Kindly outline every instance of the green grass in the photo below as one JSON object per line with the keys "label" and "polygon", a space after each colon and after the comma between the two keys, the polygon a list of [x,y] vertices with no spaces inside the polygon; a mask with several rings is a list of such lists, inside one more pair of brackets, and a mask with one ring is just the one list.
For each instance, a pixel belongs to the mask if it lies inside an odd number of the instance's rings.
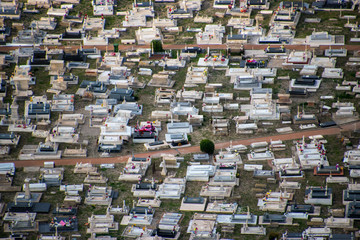
{"label": "green grass", "polygon": [[[304,38],[309,35],[315,30],[318,32],[323,31],[329,32],[329,34],[341,35],[345,35],[346,44],[350,44],[350,38],[355,36],[355,34],[349,30],[351,29],[343,27],[348,21],[344,19],[339,19],[340,15],[338,11],[329,12],[327,11],[317,11],[314,15],[310,15],[302,14],[298,25],[296,29],[296,38]],[[318,23],[304,23],[305,18],[320,18],[322,22]],[[343,12],[342,15],[352,15],[352,12]],[[356,20],[351,20],[352,23],[360,19],[358,13]]]}
{"label": "green grass", "polygon": [[44,71],[44,68],[36,67],[34,68],[32,68],[31,71],[36,77],[36,84],[32,86],[31,86],[34,96],[40,96],[47,95],[49,100],[49,98],[51,95],[52,94],[48,94],[47,91],[51,86],[50,81],[50,76],[49,76],[47,71]]}

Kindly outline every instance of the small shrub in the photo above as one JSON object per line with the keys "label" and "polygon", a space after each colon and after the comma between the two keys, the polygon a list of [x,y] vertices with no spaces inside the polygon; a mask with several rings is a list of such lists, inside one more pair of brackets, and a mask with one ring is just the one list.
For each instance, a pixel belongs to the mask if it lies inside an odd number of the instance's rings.
{"label": "small shrub", "polygon": [[215,149],[215,145],[214,144],[211,140],[207,139],[203,139],[200,143],[200,149],[201,151],[209,154],[213,154]]}
{"label": "small shrub", "polygon": [[279,233],[275,232],[270,232],[269,236],[269,240],[278,240],[279,238]]}
{"label": "small shrub", "polygon": [[152,43],[153,51],[156,53],[165,51],[164,50],[162,44],[163,43],[159,40],[153,40]]}

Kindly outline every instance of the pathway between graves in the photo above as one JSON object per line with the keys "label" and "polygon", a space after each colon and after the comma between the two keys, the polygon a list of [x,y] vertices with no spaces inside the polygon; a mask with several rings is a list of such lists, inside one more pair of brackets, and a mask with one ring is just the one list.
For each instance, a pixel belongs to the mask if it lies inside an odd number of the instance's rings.
{"label": "pathway between graves", "polygon": [[[239,49],[242,47],[247,50],[264,50],[269,44],[229,44],[231,45],[223,44],[208,45],[186,44],[188,45],[180,44],[164,44],[163,47],[166,50],[176,50],[183,49],[186,47],[200,47],[203,49],[207,49],[207,48],[219,50],[224,50],[230,47],[232,49]],[[135,50],[141,48],[150,48],[150,45],[119,45],[118,47],[119,51]],[[355,44],[353,45],[331,46],[332,49],[339,49],[344,48],[350,51],[360,51],[360,44]],[[299,44],[294,45],[288,44],[290,45],[285,45],[285,48],[291,50],[303,51],[311,48],[309,45],[297,45]],[[46,48],[51,49],[55,48],[62,49],[66,51],[72,51],[80,49],[79,45],[71,45],[69,46],[46,46]],[[83,46],[84,49],[91,49],[95,47],[100,50],[105,51],[105,50],[112,51],[114,49],[113,45],[108,45],[106,46]],[[25,46],[8,46],[4,45],[0,47],[0,51],[6,52],[20,48],[22,48]],[[329,45],[322,45],[318,47],[321,50],[329,49]],[[281,45],[277,44],[271,44],[272,47],[281,47]],[[39,48],[44,49],[44,46],[40,46]],[[32,47],[31,45],[27,47]]]}
{"label": "pathway between graves", "polygon": [[[282,140],[282,141],[298,139],[305,137],[316,135],[335,135],[339,134],[343,131],[349,131],[354,130],[360,127],[360,122],[353,122],[355,123],[344,124],[344,125],[328,128],[311,130],[301,131],[291,133],[274,135],[238,140],[233,140],[231,144],[236,145],[242,144],[245,145],[249,145],[254,142],[268,141],[275,140]],[[59,160],[35,160],[13,161],[17,167],[42,166],[45,161],[53,161],[57,165],[74,165],[78,162],[87,163],[97,164],[110,163],[123,163],[127,161],[130,155],[125,156],[111,157],[87,158],[61,159]],[[160,157],[162,153],[169,154],[178,154],[179,152],[182,154],[196,153],[200,152],[199,146],[193,146],[191,147],[181,148],[177,150],[173,149],[157,151],[135,154],[134,157],[145,157],[149,156],[156,157]],[[230,146],[230,142],[225,142],[221,143],[216,143],[216,149],[222,149]]]}

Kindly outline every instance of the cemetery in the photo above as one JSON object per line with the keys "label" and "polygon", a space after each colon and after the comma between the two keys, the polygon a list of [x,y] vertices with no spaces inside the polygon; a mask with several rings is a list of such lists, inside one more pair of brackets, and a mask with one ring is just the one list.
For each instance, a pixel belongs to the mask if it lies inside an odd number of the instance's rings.
{"label": "cemetery", "polygon": [[0,239],[86,239],[97,240],[132,239],[142,240],[183,239],[199,240],[254,239],[360,239],[360,133],[359,129],[360,97],[359,73],[360,53],[359,41],[360,4],[358,0],[333,1],[327,0],[292,1],[288,2],[261,0],[234,1],[224,0],[205,1],[193,0],[118,1],[110,0],[13,0],[0,3]]}
{"label": "cemetery", "polygon": [[[303,176],[291,179],[275,180],[273,171],[260,160],[255,170],[266,168],[255,174],[267,176],[258,180],[252,179],[253,191],[243,185],[251,175],[242,169],[242,163],[231,162],[218,164],[219,158],[214,167],[203,164],[211,160],[205,154],[180,157],[165,153],[161,158],[143,158],[129,157],[127,165],[117,164],[112,168],[99,172],[99,166],[88,163],[78,163],[74,166],[57,167],[51,162],[46,162],[43,168],[22,170],[29,178],[23,180],[24,192],[18,191],[6,207],[4,231],[11,229],[20,232],[38,231],[42,234],[57,234],[61,236],[74,236],[79,229],[79,223],[84,215],[77,209],[94,208],[96,212],[91,211],[87,212],[85,234],[92,236],[124,236],[135,237],[156,235],[179,237],[183,234],[190,237],[207,234],[217,236],[222,233],[215,231],[216,227],[229,230],[228,224],[234,224],[235,228],[239,228],[242,235],[266,236],[273,225],[287,227],[299,222],[323,217],[324,206],[343,206],[343,215],[337,215],[334,207],[332,215],[324,217],[322,226],[316,225],[304,229],[303,236],[322,236],[339,229],[354,229],[356,225],[357,192],[359,188],[357,183],[334,181],[330,183],[333,188],[329,187],[314,179],[319,185],[306,187]],[[118,181],[116,172],[121,168],[134,169],[138,166],[151,167],[132,181],[137,184],[119,183],[133,192],[125,198],[119,196],[119,188],[106,187],[105,177],[110,184]],[[315,141],[320,151],[326,149],[327,155],[332,153],[326,146],[335,138],[324,138],[320,135],[293,141],[284,141],[285,145],[292,144],[310,155]],[[272,162],[275,171],[280,174],[285,170],[299,169],[301,165],[298,158],[277,158],[280,151],[275,153]],[[11,187],[11,180],[17,184],[15,168],[10,165],[0,164],[1,171],[9,174],[7,185]],[[59,203],[57,198],[54,203],[47,195],[56,188],[60,190],[65,202]],[[255,142],[249,146],[255,152],[263,147],[276,144],[280,141]],[[44,186],[30,182],[31,176],[36,176],[36,171],[40,171],[42,179],[46,179]],[[194,165],[177,177],[171,174],[186,168],[186,164],[193,160],[203,165]],[[55,215],[47,222],[41,221],[37,223],[35,214],[51,214]],[[239,145],[232,145],[229,151],[241,150],[244,160],[247,147]],[[58,175],[63,173],[61,186],[55,187],[57,179],[51,180],[50,174]],[[352,159],[356,158],[356,151],[344,152],[343,156]],[[323,175],[315,175],[310,171],[304,170],[306,176],[326,179]],[[176,207],[167,212],[169,201],[177,201]],[[255,196],[258,200],[254,205],[249,200],[245,206],[243,198],[250,199]],[[210,184],[202,183],[202,188],[197,188],[201,182],[205,173]],[[183,226],[182,214],[193,217]],[[299,197],[299,191],[305,187],[305,196]],[[155,165],[157,174],[151,175],[153,163]],[[73,174],[83,177],[73,179],[67,178]],[[14,226],[13,218],[19,214],[19,218]],[[239,173],[240,182],[232,179]],[[220,151],[218,156],[226,156],[224,151]],[[293,235],[284,229],[283,234]],[[337,178],[335,172],[329,178]],[[333,194],[342,195],[342,200]],[[156,215],[161,220],[154,220]],[[247,198],[246,193],[253,195]],[[91,179],[92,183],[86,183]],[[157,182],[162,179],[162,183]]]}

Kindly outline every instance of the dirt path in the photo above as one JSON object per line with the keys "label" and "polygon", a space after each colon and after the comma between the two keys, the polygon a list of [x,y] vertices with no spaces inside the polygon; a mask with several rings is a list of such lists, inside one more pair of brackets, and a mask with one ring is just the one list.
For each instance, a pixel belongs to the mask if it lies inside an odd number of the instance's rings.
{"label": "dirt path", "polygon": [[[164,44],[163,47],[165,49],[183,49],[187,46],[188,47],[200,47],[204,49],[210,48],[211,49],[228,49],[228,44],[208,45],[204,45],[190,44],[186,45],[182,44]],[[237,44],[231,44],[230,47],[234,49],[238,49],[243,46],[247,50],[263,50],[269,46],[266,44],[243,44],[245,45]],[[119,51],[134,50],[141,48],[150,48],[150,45],[119,45],[118,47]],[[344,48],[350,51],[360,51],[360,45],[345,45],[343,46],[331,46],[331,48],[336,49]],[[72,45],[70,46],[47,46],[48,49],[59,48],[57,49],[62,49],[70,51],[79,49],[80,45]],[[107,46],[83,46],[84,49],[91,49],[95,47],[98,49],[103,50],[113,51],[113,45],[109,45]],[[297,51],[305,50],[306,45],[285,45],[285,48],[291,50],[299,50]],[[17,49],[22,47],[19,46],[0,46],[0,50],[5,52]],[[329,49],[329,45],[322,45],[318,48],[322,50]],[[271,47],[281,47],[281,45],[277,44],[272,44]],[[42,46],[40,48],[44,49],[46,47]],[[307,46],[307,49],[310,49],[310,46]]]}
{"label": "dirt path", "polygon": [[[265,141],[269,142],[271,140],[284,140],[282,141],[297,139],[314,135],[335,135],[339,134],[343,131],[350,131],[358,128],[359,122],[351,123],[335,127],[322,129],[309,130],[291,133],[284,134],[272,135],[264,137],[258,137],[240,140],[231,141],[233,145],[243,144],[244,145],[248,145],[254,142],[258,142]],[[71,159],[49,160],[35,160],[13,161],[17,167],[38,166],[43,166],[44,161],[54,161],[56,165],[74,165],[78,162],[97,164],[108,163],[121,163],[126,162],[130,155],[126,156],[103,158],[79,158]],[[181,148],[176,150],[172,149],[167,150],[157,151],[135,154],[136,157],[148,157],[146,156],[159,157],[162,153],[173,154],[177,154],[179,153],[184,154],[195,153],[200,152],[199,146],[193,146],[191,147]],[[221,149],[229,146],[231,142],[226,142],[222,143],[216,143],[216,149]]]}

